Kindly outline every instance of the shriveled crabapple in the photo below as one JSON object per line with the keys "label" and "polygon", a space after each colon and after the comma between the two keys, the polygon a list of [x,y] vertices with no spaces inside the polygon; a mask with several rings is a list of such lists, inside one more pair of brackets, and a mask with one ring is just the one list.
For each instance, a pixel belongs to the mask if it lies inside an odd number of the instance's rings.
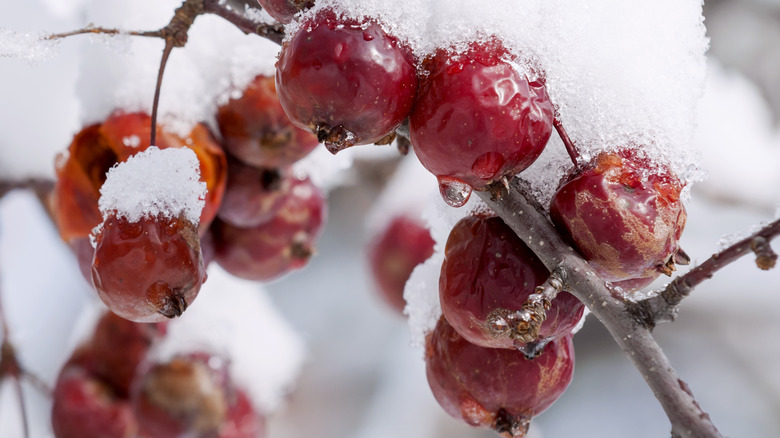
{"label": "shriveled crabapple", "polygon": [[295,125],[312,132],[334,153],[353,145],[390,142],[395,129],[407,118],[412,108],[417,89],[417,74],[414,61],[410,53],[395,37],[388,35],[376,21],[370,18],[355,19],[341,16],[335,10],[327,9],[305,20],[298,31],[283,46],[277,64],[276,77],[277,91],[283,108]]}
{"label": "shriveled crabapple", "polygon": [[281,23],[286,24],[292,21],[295,15],[299,12],[314,6],[314,0],[258,0],[258,2],[263,9],[273,18]]}
{"label": "shriveled crabapple", "polygon": [[[454,329],[470,342],[488,348],[518,348],[529,342],[538,342],[567,335],[579,321],[584,311],[584,305],[570,293],[561,290],[552,302],[534,340],[527,340],[509,326],[514,312],[523,310],[523,306],[535,289],[547,280],[549,272],[537,257],[501,218],[478,215],[471,215],[462,219],[453,227],[446,244],[439,282],[439,290],[442,312]],[[498,317],[504,325],[497,326]]]}
{"label": "shriveled crabapple", "polygon": [[539,157],[551,135],[554,111],[543,80],[529,77],[530,71],[512,61],[512,56],[497,38],[473,43],[463,53],[443,48],[438,50],[422,63],[427,73],[421,80],[418,98],[410,118],[410,139],[420,162],[438,178],[442,195],[447,202],[454,206],[462,206],[468,199],[472,189],[484,190],[488,185],[505,177],[512,177],[528,167]]}
{"label": "shriveled crabapple", "polygon": [[128,401],[120,397],[109,384],[99,378],[94,369],[95,360],[94,353],[88,348],[83,348],[76,351],[60,372],[52,394],[52,414],[51,419],[52,429],[56,438],[135,438],[138,433],[138,425]]}
{"label": "shriveled crabapple", "polygon": [[171,437],[184,436],[217,436],[219,430],[228,417],[230,394],[232,389],[226,361],[222,358],[204,353],[198,353],[190,355],[175,357],[166,362],[150,364],[146,370],[140,370],[132,394],[132,405],[143,434],[147,436]]}
{"label": "shriveled crabapple", "polygon": [[196,226],[184,217],[169,218],[164,216],[144,217],[135,222],[112,214],[107,217],[95,238],[96,244],[92,272],[93,283],[102,301],[117,315],[135,322],[158,322],[181,315],[196,297],[206,277]]}
{"label": "shriveled crabapple", "polygon": [[288,168],[262,169],[245,165],[232,158],[229,162],[228,182],[222,204],[217,214],[221,220],[235,226],[246,228],[255,227],[271,220],[284,203],[292,184],[294,177]]}
{"label": "shriveled crabapple", "polygon": [[[98,207],[101,187],[105,181],[107,171],[116,164],[125,161],[131,156],[150,147],[151,119],[146,113],[114,111],[104,122],[85,127],[75,135],[67,151],[58,157],[56,168],[57,177],[54,190],[54,215],[63,240],[70,241],[80,238],[87,238],[94,227],[101,223],[102,217]],[[186,138],[182,138],[158,126],[156,136],[159,149],[188,147],[195,152],[200,164],[201,181],[206,182],[208,191],[200,221],[200,231],[204,232],[215,215],[221,201],[226,181],[227,167],[225,155],[205,125],[197,124]]]}
{"label": "shriveled crabapple", "polygon": [[127,399],[137,369],[146,359],[149,351],[153,344],[165,334],[166,328],[164,323],[149,324],[132,322],[118,316],[111,312],[105,312],[100,318],[94,330],[90,345],[95,358],[94,365],[95,373],[111,385],[118,395]]}
{"label": "shriveled crabapple", "polygon": [[405,285],[415,267],[429,258],[433,253],[434,242],[428,229],[415,218],[407,214],[403,214],[394,217],[372,243],[369,248],[369,260],[373,277],[385,301],[395,310],[402,313],[406,304],[403,295]]}
{"label": "shriveled crabapple", "polygon": [[668,167],[654,163],[634,149],[623,149],[616,152],[603,152],[585,166],[566,178],[552,198],[549,214],[559,232],[567,237],[597,272],[610,282],[628,281],[625,285],[631,289],[648,283],[662,273],[670,274],[676,263],[687,263],[687,256],[680,250],[679,241],[687,216],[679,195],[683,185]]}
{"label": "shriveled crabapple", "polygon": [[290,271],[304,267],[314,252],[314,246],[322,230],[326,216],[326,204],[322,193],[308,178],[302,179],[294,178],[289,193],[285,198],[285,202],[270,221],[253,228],[239,228],[218,220],[212,226],[216,250],[215,261],[228,272],[243,279],[262,281],[274,279]]}
{"label": "shriveled crabapple", "polygon": [[276,168],[290,165],[310,153],[318,144],[318,140],[312,133],[294,126],[285,113],[277,96],[274,77],[259,75],[243,91],[241,97],[233,99],[218,108],[216,119],[222,138],[222,143],[227,151],[246,164],[257,167],[268,168]]}
{"label": "shriveled crabapple", "polygon": [[545,410],[559,398],[572,380],[574,364],[574,353],[571,335],[551,341],[535,359],[528,359],[517,350],[484,348],[468,342],[442,317],[433,332],[427,336],[425,357],[427,378],[434,397],[448,414],[475,427],[491,428],[506,438],[525,437],[531,419]]}

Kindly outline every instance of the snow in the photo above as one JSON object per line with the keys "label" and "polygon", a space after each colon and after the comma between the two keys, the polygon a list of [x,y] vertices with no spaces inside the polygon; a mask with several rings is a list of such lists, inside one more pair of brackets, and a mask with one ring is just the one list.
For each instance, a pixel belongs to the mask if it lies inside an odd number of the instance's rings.
{"label": "snow", "polygon": [[14,58],[31,64],[35,64],[49,59],[55,55],[57,42],[45,39],[46,34],[40,33],[22,33],[0,27],[0,39],[3,43],[0,47],[0,58]]}
{"label": "snow", "polygon": [[199,218],[205,203],[206,183],[200,181],[200,170],[198,158],[192,150],[187,147],[160,149],[153,145],[144,151],[133,155],[124,162],[116,164],[109,171],[105,182],[100,189],[99,207],[104,218],[110,214],[125,218],[132,223],[144,218],[159,216],[174,218],[181,216],[196,226],[199,222]]}

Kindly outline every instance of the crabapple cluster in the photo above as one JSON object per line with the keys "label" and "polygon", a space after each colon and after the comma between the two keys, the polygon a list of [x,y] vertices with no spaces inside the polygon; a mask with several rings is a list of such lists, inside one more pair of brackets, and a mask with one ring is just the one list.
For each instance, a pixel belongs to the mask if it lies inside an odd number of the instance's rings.
{"label": "crabapple cluster", "polygon": [[150,357],[149,350],[166,335],[165,323],[148,324],[134,323],[106,311],[100,318],[90,339],[77,348],[60,372],[53,394],[52,427],[56,438],[76,437],[81,438],[102,437],[109,438],[196,436],[206,436],[222,438],[257,438],[265,435],[265,418],[255,411],[245,392],[233,383],[222,358],[202,352],[176,357],[164,362],[154,362]]}
{"label": "crabapple cluster", "polygon": [[[373,17],[351,18],[330,7],[301,15],[302,5],[280,1],[291,8],[280,21],[302,20],[283,46],[277,63],[276,82],[282,106],[294,125],[312,132],[334,153],[354,145],[391,142],[401,124],[408,123],[408,137],[421,164],[437,177],[442,198],[452,207],[464,206],[473,190],[488,191],[499,197],[507,181],[536,162],[551,137],[556,109],[548,94],[544,71],[524,63],[495,36],[466,44],[464,49],[443,46],[417,60],[410,48]],[[501,219],[483,213],[467,216],[454,227],[447,241],[438,287],[443,316],[427,339],[426,358],[429,384],[446,412],[475,426],[491,427],[507,437],[524,436],[531,418],[544,410],[562,394],[571,379],[573,367],[571,332],[583,315],[584,306],[554,278],[537,257]],[[687,258],[677,245],[686,217],[679,195],[683,185],[668,168],[646,156],[637,144],[601,154],[589,162],[577,162],[575,144],[568,144],[575,165],[551,201],[550,215],[556,227],[623,299]],[[413,267],[429,256],[414,258],[427,244],[430,234],[414,231],[416,244],[406,244],[392,223],[371,250],[372,268],[382,289],[392,302],[402,306],[402,287]],[[555,294],[541,295],[552,288]]]}
{"label": "crabapple cluster", "polygon": [[[68,149],[58,160],[53,209],[62,237],[74,248],[85,276],[111,311],[124,318],[138,322],[156,322],[181,315],[196,297],[206,277],[205,268],[212,259],[233,275],[255,280],[270,280],[305,265],[312,254],[326,216],[324,195],[308,178],[293,171],[291,165],[304,157],[318,144],[315,136],[293,126],[287,118],[276,96],[273,77],[258,76],[246,88],[241,97],[232,99],[218,109],[216,116],[220,137],[214,136],[205,125],[199,124],[184,138],[157,126],[155,146],[150,144],[151,119],[147,114],[116,111],[101,123],[86,127],[76,135]],[[109,170],[145,152],[186,147],[196,154],[200,180],[207,187],[199,220],[166,211],[153,211],[163,202],[162,198],[143,199],[143,206],[152,206],[138,218],[129,218],[112,209],[99,206]]]}

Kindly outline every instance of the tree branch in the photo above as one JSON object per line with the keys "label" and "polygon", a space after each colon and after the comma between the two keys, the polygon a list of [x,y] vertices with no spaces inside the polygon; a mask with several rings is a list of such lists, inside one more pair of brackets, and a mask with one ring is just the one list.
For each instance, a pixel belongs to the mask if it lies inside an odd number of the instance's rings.
{"label": "tree branch", "polygon": [[714,273],[752,251],[756,253],[757,257],[756,264],[763,269],[768,269],[772,267],[777,256],[769,246],[769,241],[780,234],[780,218],[771,223],[752,235],[740,241],[713,255],[708,259],[685,274],[677,277],[663,289],[658,291],[649,298],[639,302],[629,304],[629,309],[636,319],[651,329],[658,323],[674,321],[678,312],[678,307],[682,300],[690,294],[694,288],[704,281],[712,277]]}
{"label": "tree branch", "polygon": [[205,12],[217,15],[233,24],[244,33],[249,34],[256,34],[280,45],[285,37],[284,26],[279,23],[272,23],[272,24],[256,21],[244,15],[221,3],[220,0],[201,0],[204,2],[203,7]]}
{"label": "tree branch", "polygon": [[[516,177],[511,183],[508,191],[498,184],[489,192],[478,192],[480,196],[518,235],[537,255],[551,272],[559,266],[565,271],[566,278],[564,287],[584,303],[609,331],[617,343],[638,369],[659,401],[671,423],[672,436],[683,438],[722,437],[709,418],[696,401],[685,382],[679,379],[674,369],[647,327],[629,316],[624,302],[612,296],[605,283],[571,247],[564,242],[547,218],[542,207],[528,195],[526,184]],[[491,193],[499,194],[494,197]]]}

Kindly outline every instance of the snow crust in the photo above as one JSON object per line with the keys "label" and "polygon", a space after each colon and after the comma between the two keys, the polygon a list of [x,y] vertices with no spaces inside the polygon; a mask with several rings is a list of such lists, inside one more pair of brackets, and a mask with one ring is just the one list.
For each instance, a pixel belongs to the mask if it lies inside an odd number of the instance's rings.
{"label": "snow crust", "polygon": [[20,32],[0,27],[0,58],[14,58],[32,64],[47,60],[56,54],[57,41],[45,40],[45,34],[41,33],[24,32]]}
{"label": "snow crust", "polygon": [[131,222],[136,222],[143,217],[152,217],[161,215],[165,217],[174,218],[181,215],[193,224],[198,225],[200,215],[205,203],[206,183],[200,181],[200,165],[195,153],[189,147],[160,149],[153,145],[144,151],[134,155],[124,162],[116,164],[109,171],[105,182],[100,190],[99,208],[104,217],[110,214],[115,214],[119,217],[124,217]]}

